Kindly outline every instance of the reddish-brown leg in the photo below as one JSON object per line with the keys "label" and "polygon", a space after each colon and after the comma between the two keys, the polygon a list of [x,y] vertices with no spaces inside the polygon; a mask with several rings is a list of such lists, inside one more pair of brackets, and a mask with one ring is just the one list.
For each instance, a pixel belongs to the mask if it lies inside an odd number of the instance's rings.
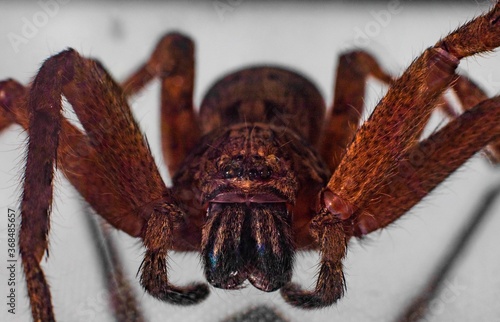
{"label": "reddish-brown leg", "polygon": [[21,105],[22,98],[26,97],[27,90],[24,86],[15,81],[10,79],[4,81],[0,81],[0,125],[1,123],[0,131],[1,131],[11,124],[15,123],[19,124],[26,129],[28,124],[27,113],[22,113],[22,111],[18,111],[17,106]]}
{"label": "reddish-brown leg", "polygon": [[335,170],[343,157],[348,145],[352,140],[359,126],[359,122],[363,112],[366,82],[370,75],[387,84],[392,84],[393,78],[383,70],[373,56],[366,52],[360,51],[353,51],[340,55],[336,75],[333,104],[326,121],[319,145],[319,151],[331,171]]}
{"label": "reddish-brown leg", "polygon": [[[0,109],[0,132],[4,130],[6,128],[13,123],[14,123],[12,119],[10,118],[8,113],[4,109]],[[1,92],[0,94],[1,96]],[[1,97],[0,99],[1,101]]]}
{"label": "reddish-brown leg", "polygon": [[[386,182],[370,204],[355,220],[355,235],[360,236],[390,224],[401,216],[432,190],[449,175],[480,149],[488,144],[492,161],[497,162],[493,157],[500,151],[494,144],[499,141],[499,128],[494,126],[498,121],[498,98],[487,99],[486,94],[470,80],[463,76],[457,75],[452,88],[456,92],[465,113],[461,115],[450,109],[443,110],[452,119],[452,123],[415,146],[410,150],[398,165],[397,174]],[[490,106],[481,112],[482,105]]]}
{"label": "reddish-brown leg", "polygon": [[[462,105],[462,111],[465,111],[476,105],[482,101],[488,98],[482,89],[475,83],[470,79],[464,76],[458,76],[457,80],[454,83],[452,89],[456,94],[460,101]],[[491,161],[496,163],[500,163],[500,139],[496,140],[488,145],[486,152]],[[456,117],[456,115],[448,114],[451,117]]]}
{"label": "reddish-brown leg", "polygon": [[[62,117],[61,126],[63,135],[60,135],[57,153],[57,161],[58,167],[89,203],[109,222],[117,228],[122,230],[135,237],[140,237],[144,224],[144,219],[140,217],[130,205],[121,202],[119,196],[113,195],[112,183],[105,179],[106,171],[103,164],[99,162],[97,153],[90,145],[87,137],[67,120]],[[29,89],[14,80],[0,81],[0,93],[5,93],[5,99],[0,100],[0,105],[8,114],[11,119],[29,132],[29,114],[27,104]]]}
{"label": "reddish-brown leg", "polygon": [[200,131],[196,114],[193,107],[194,67],[194,44],[189,38],[177,33],[172,33],[165,36],[160,40],[148,62],[142,66],[122,84],[125,94],[129,96],[137,92],[156,76],[161,80],[161,133],[164,158],[171,176],[175,174],[181,163],[197,142],[200,136]]}
{"label": "reddish-brown leg", "polygon": [[[86,142],[83,146],[67,145],[77,153],[83,148],[95,164],[88,164],[82,169],[77,166],[73,169],[80,175],[87,170],[93,169],[96,173],[91,177],[99,177],[104,185],[104,192],[109,193],[115,197],[116,204],[104,203],[108,213],[126,208],[147,222],[139,233],[143,238],[147,251],[141,270],[141,283],[153,296],[176,303],[194,303],[204,298],[209,293],[205,285],[194,285],[183,289],[177,288],[168,283],[166,272],[166,250],[172,246],[171,239],[176,225],[182,218],[182,214],[173,203],[173,198],[162,182],[153,160],[120,90],[100,65],[93,61],[82,59],[75,51],[69,50],[52,57],[44,63],[30,90],[27,106],[31,113],[28,126],[29,140],[26,172],[21,209],[20,251],[27,282],[34,320],[54,321],[48,287],[39,264],[47,245],[54,165],[57,156],[60,133],[63,137],[69,133],[62,132],[61,93],[72,104],[87,134],[87,141],[82,138],[78,143]],[[90,203],[96,210],[103,205]]]}
{"label": "reddish-brown leg", "polygon": [[[322,209],[311,224],[312,234],[317,236],[322,258],[319,278],[314,291],[305,291],[292,284],[282,289],[282,293],[286,300],[294,305],[305,307],[319,307],[331,304],[342,296],[344,285],[341,260],[345,256],[347,239],[354,234],[353,220],[373,203],[379,192],[387,182],[396,176],[399,165],[415,145],[429,116],[443,91],[450,86],[455,76],[454,72],[461,58],[479,53],[492,50],[500,45],[500,2],[494,9],[463,26],[424,52],[391,87],[367,122],[360,128],[322,195]],[[482,148],[482,139],[469,138],[472,142],[460,141],[460,145],[473,146],[476,151]],[[499,119],[495,111],[479,117],[482,121],[490,115]],[[492,135],[498,134],[498,129],[493,126],[492,131]],[[478,113],[482,112],[489,107],[481,106]],[[424,175],[433,178],[431,170]],[[446,169],[455,167],[452,165],[443,165]],[[469,118],[468,113],[459,123]],[[496,104],[493,100],[489,104]]]}
{"label": "reddish-brown leg", "polygon": [[403,215],[473,155],[495,139],[500,138],[500,96],[482,102],[478,105],[468,110],[412,149],[408,152],[398,167],[396,175],[387,180],[368,206],[364,208],[355,220],[354,235],[360,236],[388,225]]}
{"label": "reddish-brown leg", "polygon": [[[336,169],[343,157],[349,144],[353,139],[359,127],[359,122],[364,110],[366,82],[370,76],[386,84],[391,85],[395,79],[382,69],[376,59],[369,53],[362,51],[353,51],[340,55],[336,75],[334,94],[334,100],[330,113],[327,117],[319,146],[320,153],[332,172]],[[444,110],[451,110],[449,103],[442,95],[435,104]]]}

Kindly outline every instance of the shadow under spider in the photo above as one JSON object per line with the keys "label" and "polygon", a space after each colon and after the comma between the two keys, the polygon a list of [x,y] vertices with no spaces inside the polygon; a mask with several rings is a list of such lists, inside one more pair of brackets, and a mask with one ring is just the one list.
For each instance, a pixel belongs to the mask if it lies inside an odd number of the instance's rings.
{"label": "shadow under spider", "polygon": [[475,211],[455,238],[451,248],[441,261],[437,266],[431,277],[426,284],[399,316],[395,321],[400,322],[414,322],[422,320],[430,311],[430,306],[432,302],[439,294],[443,287],[443,283],[460,258],[465,252],[471,242],[474,235],[490,213],[493,205],[496,200],[500,195],[500,184],[490,189],[483,197]]}

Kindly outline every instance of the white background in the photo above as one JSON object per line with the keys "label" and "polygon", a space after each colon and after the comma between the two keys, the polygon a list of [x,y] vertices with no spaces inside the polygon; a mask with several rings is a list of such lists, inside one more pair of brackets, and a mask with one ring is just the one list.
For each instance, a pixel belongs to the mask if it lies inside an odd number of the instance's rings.
{"label": "white background", "polygon": [[[82,54],[98,58],[117,80],[122,80],[147,58],[160,36],[168,31],[179,30],[191,36],[197,45],[195,103],[199,103],[203,94],[213,81],[228,71],[250,64],[271,63],[291,67],[315,81],[328,102],[332,101],[333,75],[339,53],[348,48],[361,47],[370,50],[391,73],[398,74],[424,49],[455,28],[488,8],[488,3],[461,5],[451,3],[429,6],[406,3],[397,4],[391,12],[389,3],[349,5],[345,4],[255,3],[234,1],[208,1],[201,4],[161,3],[97,3],[83,4],[76,1],[61,5],[51,17],[37,3],[0,3],[0,79],[14,78],[26,84],[33,77],[43,60],[67,47],[73,47]],[[348,290],[346,295],[337,305],[318,311],[305,311],[292,308],[284,303],[278,292],[266,294],[249,287],[239,291],[213,290],[208,300],[197,306],[186,308],[172,306],[152,299],[139,288],[135,275],[142,259],[142,249],[139,243],[122,233],[117,234],[127,270],[149,321],[216,321],[257,304],[264,304],[274,308],[290,321],[391,321],[423,284],[442,254],[489,187],[500,182],[500,174],[483,159],[476,156],[401,220],[389,228],[371,235],[363,242],[353,241],[344,264]],[[56,182],[56,196],[50,234],[50,259],[42,262],[51,285],[56,315],[59,321],[110,321],[95,257],[84,223],[78,196],[60,174]],[[449,286],[434,303],[430,321],[500,321],[500,256],[497,248],[500,243],[500,200],[495,210],[447,281]],[[18,272],[17,314],[13,316],[7,313],[6,231],[8,206],[17,210],[26,138],[18,126],[12,126],[0,135],[0,321],[30,321],[30,312],[21,276]],[[156,82],[133,100],[133,108],[167,180],[159,149],[158,87]],[[464,61],[460,68],[480,83],[493,96],[500,90],[500,55],[494,53]],[[169,263],[172,281],[178,284],[203,279],[198,256],[181,254],[172,256]],[[298,255],[296,278],[304,284],[313,287],[317,264],[316,255]],[[35,32],[16,47],[9,41],[9,34],[23,37],[23,25],[45,15],[47,21],[40,20]],[[367,105],[372,107],[386,90],[375,83],[369,83]],[[368,38],[359,38],[362,30]],[[226,7],[217,11],[216,4]]]}

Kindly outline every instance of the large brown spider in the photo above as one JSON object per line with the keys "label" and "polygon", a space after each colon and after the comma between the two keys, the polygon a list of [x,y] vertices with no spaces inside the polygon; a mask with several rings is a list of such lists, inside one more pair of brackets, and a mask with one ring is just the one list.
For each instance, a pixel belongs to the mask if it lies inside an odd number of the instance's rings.
{"label": "large brown spider", "polygon": [[[398,81],[393,81],[365,52],[353,52],[341,56],[334,108],[323,135],[316,129],[322,127],[324,104],[314,87],[299,75],[273,68],[250,69],[227,77],[209,92],[198,117],[208,144],[198,144],[197,124],[191,102],[193,69],[191,41],[178,34],[170,34],[161,41],[147,66],[123,84],[123,93],[128,96],[139,90],[148,77],[162,76],[163,91],[162,106],[168,114],[164,121],[164,150],[170,173],[176,173],[172,190],[165,188],[124,100],[122,93],[99,65],[68,50],[46,61],[30,89],[12,81],[2,82],[4,105],[10,111],[4,122],[15,121],[29,129],[30,139],[23,204],[23,225],[20,244],[34,315],[42,320],[50,320],[50,297],[32,292],[35,286],[47,293],[38,264],[46,248],[47,216],[50,207],[52,164],[59,137],[58,166],[93,207],[114,226],[143,239],[148,250],[142,271],[142,282],[149,292],[170,301],[191,303],[204,297],[206,289],[204,285],[175,291],[163,275],[155,280],[167,249],[192,250],[201,248],[209,281],[219,287],[234,288],[247,278],[258,288],[269,291],[280,287],[288,302],[304,307],[323,306],[336,301],[343,292],[341,260],[349,237],[363,235],[388,224],[403,214],[469,157],[499,136],[498,98],[474,106],[486,98],[470,81],[453,73],[458,58],[495,48],[499,43],[498,26],[490,27],[497,20],[486,17],[485,24],[461,29],[426,52]],[[318,284],[314,293],[300,292],[288,282],[291,273],[292,247],[299,249],[320,248],[323,258]],[[416,142],[434,106],[442,102],[439,96],[451,83],[458,96],[468,97],[462,101],[467,112],[418,146]],[[358,131],[348,125],[358,123],[365,79],[369,75],[392,84],[391,89],[368,122]],[[46,117],[60,119],[58,110],[52,114],[43,112],[44,103],[49,107],[56,106],[62,92],[72,104],[86,130],[86,137],[61,118],[63,136],[55,134],[57,122],[35,121]],[[410,156],[423,149],[430,156],[407,172]],[[302,110],[297,105],[317,106],[304,116],[292,114]],[[328,165],[324,166],[309,144],[315,145]],[[104,109],[96,117],[87,106]],[[28,111],[32,111],[32,125],[28,124]],[[186,162],[181,162],[190,151],[194,151]],[[292,87],[298,88],[295,92],[284,94]],[[41,219],[43,226],[29,221]],[[499,153],[497,144],[490,153]],[[352,139],[347,154],[342,153]],[[237,92],[243,82],[246,90]],[[168,216],[158,215],[167,209]],[[327,176],[335,170],[331,181]],[[251,90],[257,93],[246,97]],[[287,216],[294,213],[293,221]]]}

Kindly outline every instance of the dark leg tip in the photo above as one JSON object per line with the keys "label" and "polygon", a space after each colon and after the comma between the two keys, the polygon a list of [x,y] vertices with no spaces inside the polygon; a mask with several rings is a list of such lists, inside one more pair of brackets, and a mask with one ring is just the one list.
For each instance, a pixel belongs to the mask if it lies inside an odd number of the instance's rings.
{"label": "dark leg tip", "polygon": [[198,283],[196,284],[192,284],[182,288],[170,285],[158,293],[152,295],[156,298],[160,300],[168,302],[173,304],[180,305],[184,306],[197,304],[207,298],[209,294],[209,289],[207,285],[202,283]]}
{"label": "dark leg tip", "polygon": [[304,309],[316,309],[328,306],[332,304],[332,303],[325,302],[325,300],[321,294],[319,294],[315,291],[307,291],[302,289],[299,285],[293,283],[291,283],[282,288],[281,288],[280,292],[285,301],[291,305],[297,307]]}

